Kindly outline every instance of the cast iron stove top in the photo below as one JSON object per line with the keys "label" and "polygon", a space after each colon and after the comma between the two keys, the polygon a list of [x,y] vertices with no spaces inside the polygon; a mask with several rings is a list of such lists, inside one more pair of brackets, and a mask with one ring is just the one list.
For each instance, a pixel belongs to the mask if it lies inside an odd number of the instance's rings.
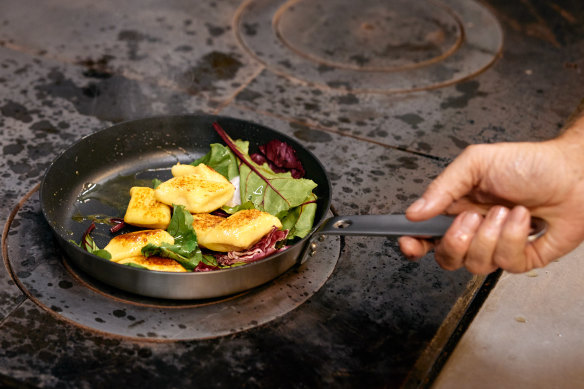
{"label": "cast iron stove top", "polygon": [[582,7],[570,1],[463,1],[459,0],[387,1],[225,0],[126,1],[56,0],[41,3],[26,0],[0,1],[0,137],[2,146],[0,204],[6,222],[2,240],[4,267],[0,267],[0,385],[20,387],[364,387],[428,386],[498,275],[474,277],[463,270],[448,272],[437,267],[431,254],[415,264],[403,258],[394,239],[358,237],[326,238],[307,263],[258,288],[229,298],[207,301],[164,301],[130,295],[101,284],[71,266],[59,250],[40,212],[37,187],[47,166],[63,150],[83,136],[120,121],[156,115],[210,113],[252,120],[297,138],[324,163],[333,185],[332,212],[339,215],[402,213],[451,159],[470,143],[548,139],[556,134],[581,99],[583,46]]}

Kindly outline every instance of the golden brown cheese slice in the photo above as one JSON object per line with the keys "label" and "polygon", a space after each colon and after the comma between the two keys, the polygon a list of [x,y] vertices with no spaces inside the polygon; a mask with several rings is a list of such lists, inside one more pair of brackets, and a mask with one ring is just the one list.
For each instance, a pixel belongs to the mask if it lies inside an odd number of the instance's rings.
{"label": "golden brown cheese slice", "polygon": [[206,213],[211,212],[221,207],[232,198],[235,188],[225,177],[205,165],[202,164],[194,167],[200,173],[180,176],[175,177],[159,185],[154,191],[156,200],[165,204],[171,205],[175,204],[180,205],[184,205],[187,210],[192,213]]}
{"label": "golden brown cheese slice", "polygon": [[124,258],[117,263],[122,264],[127,264],[131,263],[139,265],[144,267],[150,270],[158,271],[175,272],[185,272],[187,271],[184,267],[174,260],[169,258],[165,258],[153,256],[149,257],[139,256],[134,256],[132,257]]}
{"label": "golden brown cheese slice", "polygon": [[278,218],[268,213],[253,209],[255,210],[243,210],[239,211],[215,225],[207,231],[200,235],[197,232],[197,237],[199,245],[211,250],[224,252],[233,251],[242,251],[250,248],[262,238],[271,231],[274,226],[281,229],[282,225]]}
{"label": "golden brown cheese slice", "polygon": [[200,242],[201,237],[205,235],[210,231],[218,224],[225,220],[225,218],[220,216],[213,215],[206,213],[200,214],[192,214],[193,218],[193,227],[197,236],[197,241]]}
{"label": "golden brown cheese slice", "polygon": [[124,217],[124,222],[135,226],[154,229],[166,229],[170,223],[171,215],[171,208],[167,205],[156,200],[153,189],[146,187],[131,187],[130,192],[131,198]]}
{"label": "golden brown cheese slice", "polygon": [[139,256],[141,255],[141,249],[148,244],[152,243],[159,246],[162,242],[166,242],[170,244],[174,244],[174,239],[167,231],[160,229],[155,230],[146,230],[128,233],[116,236],[112,239],[104,249],[108,251],[111,255],[111,261],[118,262],[125,258]]}
{"label": "golden brown cheese slice", "polygon": [[210,181],[224,182],[228,180],[215,170],[212,168],[204,164],[200,164],[196,166],[188,165],[177,163],[176,165],[172,166],[171,171],[172,175],[175,177],[191,175],[197,176],[198,178]]}

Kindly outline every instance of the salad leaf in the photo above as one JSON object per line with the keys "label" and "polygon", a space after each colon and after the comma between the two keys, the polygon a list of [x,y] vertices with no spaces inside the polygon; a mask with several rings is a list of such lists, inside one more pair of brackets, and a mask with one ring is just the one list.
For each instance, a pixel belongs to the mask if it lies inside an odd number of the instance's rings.
{"label": "salad leaf", "polygon": [[296,152],[293,147],[286,143],[276,139],[274,139],[263,145],[259,146],[259,153],[250,154],[251,159],[259,165],[267,163],[274,172],[280,173],[289,171],[294,178],[301,178],[304,176],[305,172],[301,162],[296,155]]}
{"label": "salad leaf", "polygon": [[244,251],[233,251],[225,253],[221,253],[216,256],[217,262],[224,267],[236,266],[256,261],[286,248],[282,247],[278,244],[286,239],[288,232],[287,230],[281,230],[274,227],[271,231],[252,247]]}
{"label": "salad leaf", "polygon": [[252,201],[248,201],[244,203],[233,207],[223,206],[224,207],[220,208],[228,214],[233,214],[241,210],[245,210],[256,209],[254,204]]}
{"label": "salad leaf", "polygon": [[163,182],[159,179],[157,178],[153,178],[155,179],[152,179],[152,185],[153,189],[155,189]]}
{"label": "salad leaf", "polygon": [[107,260],[111,260],[111,253],[104,249],[100,249],[97,245],[93,239],[90,234],[95,228],[95,224],[93,221],[86,231],[85,231],[79,244],[72,240],[68,241],[93,254],[98,256]]}
{"label": "salad leaf", "polygon": [[316,212],[317,205],[316,202],[316,196],[313,194],[301,205],[292,209],[284,216],[281,219],[283,225],[282,229],[289,229],[288,239],[292,239],[296,237],[303,238],[310,233],[312,229]]}
{"label": "salad leaf", "polygon": [[[216,122],[212,124],[215,130],[239,160],[241,203],[251,201],[256,208],[277,216],[282,220],[294,208],[304,204],[313,195],[312,190],[318,185],[310,179],[294,179],[290,172],[282,173],[277,173],[272,170],[267,163],[260,165],[256,164],[248,154],[248,148],[244,149],[234,142],[220,125]],[[288,225],[295,219],[306,223],[310,218],[310,212],[314,219],[313,206],[298,210],[297,217],[289,216]],[[307,226],[300,225],[298,230],[301,235]],[[308,212],[301,218],[304,211]]]}
{"label": "salad leaf", "polygon": [[127,266],[135,268],[144,269],[148,270],[148,268],[139,264],[131,262],[124,264]]}
{"label": "salad leaf", "polygon": [[203,258],[203,256],[197,242],[196,234],[192,225],[193,221],[192,215],[181,205],[173,205],[173,213],[167,232],[174,237],[174,245],[164,242],[159,246],[151,243],[142,248],[141,252],[145,256],[157,256],[174,259],[188,270],[194,270]]}
{"label": "salad leaf", "polygon": [[[229,148],[223,145],[215,143],[210,145],[211,149],[207,154],[191,163],[191,165],[196,166],[202,163],[212,168],[225,177],[230,180],[239,175],[239,171],[237,165],[237,161],[236,157]],[[240,144],[241,147],[247,148],[247,145]]]}
{"label": "salad leaf", "polygon": [[290,172],[282,173],[275,173],[265,164],[261,166],[256,165],[248,156],[244,158],[248,158],[247,162],[254,165],[255,169],[258,173],[254,172],[248,165],[242,163],[240,166],[240,184],[241,198],[242,202],[251,201],[257,209],[263,210],[274,215],[278,215],[304,203],[307,198],[312,194],[312,190],[318,185],[313,181],[308,179],[294,179]]}

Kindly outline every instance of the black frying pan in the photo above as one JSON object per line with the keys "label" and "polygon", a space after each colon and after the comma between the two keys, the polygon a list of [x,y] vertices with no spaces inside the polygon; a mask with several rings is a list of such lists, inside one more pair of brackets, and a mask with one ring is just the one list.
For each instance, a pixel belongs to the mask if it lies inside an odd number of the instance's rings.
{"label": "black frying pan", "polygon": [[[100,281],[127,291],[151,297],[175,299],[200,299],[220,297],[250,289],[273,279],[304,260],[312,236],[321,234],[401,236],[406,235],[441,236],[453,220],[449,217],[438,217],[426,222],[411,223],[402,215],[367,215],[325,218],[331,203],[331,185],[324,168],[314,155],[295,140],[281,133],[257,124],[232,118],[207,115],[180,116],[147,118],[118,124],[83,138],[59,156],[49,167],[41,184],[40,193],[42,211],[65,253],[79,268]],[[148,185],[152,178],[167,179],[171,177],[170,167],[178,162],[189,163],[208,152],[212,143],[224,143],[212,127],[213,122],[218,122],[232,139],[242,139],[250,141],[250,153],[256,152],[259,146],[273,139],[284,141],[294,148],[306,171],[306,177],[316,182],[317,208],[313,232],[286,250],[250,264],[229,269],[196,273],[176,273],[145,270],[118,264],[90,254],[69,241],[79,242],[92,219],[98,221],[92,237],[100,248],[104,248],[112,236],[109,231],[110,225],[99,222],[110,217],[123,217],[129,198],[129,188],[142,180]]]}
{"label": "black frying pan", "polygon": [[271,129],[242,120],[213,116],[174,116],[142,119],[119,124],[92,134],[80,140],[57,158],[48,169],[41,184],[40,193],[42,211],[67,256],[82,270],[103,282],[127,291],[153,297],[177,299],[200,299],[224,296],[252,288],[273,279],[294,265],[308,242],[308,237],[299,241],[283,252],[244,266],[210,272],[194,273],[176,273],[152,271],[125,266],[97,257],[72,244],[70,240],[78,242],[93,219],[98,221],[92,236],[99,247],[103,248],[112,236],[109,231],[110,225],[98,222],[109,217],[123,217],[125,205],[129,199],[129,189],[137,179],[148,181],[156,177],[164,180],[171,177],[169,168],[178,162],[189,163],[208,152],[212,143],[224,143],[211,126],[216,120],[233,139],[250,140],[250,152],[256,152],[258,146],[278,138],[294,147],[310,178],[318,184],[314,192],[318,198],[315,226],[321,223],[329,209],[331,196],[331,185],[323,167],[314,155],[293,139]]}

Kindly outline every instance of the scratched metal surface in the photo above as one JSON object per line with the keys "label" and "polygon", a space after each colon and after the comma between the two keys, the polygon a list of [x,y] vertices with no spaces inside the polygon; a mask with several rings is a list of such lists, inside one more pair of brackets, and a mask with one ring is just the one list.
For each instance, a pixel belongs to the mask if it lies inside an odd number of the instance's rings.
{"label": "scratched metal surface", "polygon": [[[34,189],[51,160],[78,138],[119,121],[153,115],[202,112],[223,114],[255,121],[293,136],[321,158],[333,181],[333,210],[339,214],[402,212],[451,159],[470,143],[546,139],[555,136],[583,96],[584,9],[577,0],[508,2],[497,0],[471,4],[486,19],[495,18],[503,34],[502,47],[492,63],[447,86],[395,93],[387,75],[370,72],[364,77],[379,90],[363,92],[359,76],[335,81],[329,78],[335,68],[393,67],[427,60],[447,51],[458,38],[448,7],[460,6],[458,1],[429,2],[429,8],[444,5],[430,30],[417,30],[416,43],[433,50],[426,57],[415,51],[403,52],[402,62],[380,55],[368,59],[358,40],[348,47],[339,42],[340,33],[324,29],[323,42],[310,46],[310,35],[285,37],[294,50],[308,51],[301,61],[292,50],[287,61],[265,61],[244,42],[248,38],[272,48],[276,33],[256,35],[262,25],[246,19],[252,6],[265,2],[160,0],[116,2],[7,0],[0,2],[0,126],[2,183],[0,193],[4,267],[0,267],[0,383],[11,386],[84,387],[122,386],[279,387],[395,387],[403,383],[456,302],[474,292],[467,284],[473,278],[464,271],[446,272],[436,267],[431,254],[417,263],[407,262],[399,253],[395,241],[380,238],[344,237],[335,253],[336,266],[323,287],[311,289],[304,303],[286,314],[233,334],[204,340],[143,341],[107,330],[125,321],[130,329],[137,318],[110,301],[111,311],[95,311],[91,301],[73,304],[62,296],[49,305],[27,297],[64,287],[68,294],[81,287],[47,270],[49,280],[25,270],[62,265],[42,221]],[[279,2],[283,34],[290,34],[290,21],[303,20],[299,12],[312,12],[313,2]],[[381,14],[359,11],[371,20],[358,22],[359,40],[382,25]],[[431,71],[427,80],[442,80],[457,69]],[[69,308],[85,320],[68,320],[62,313]],[[408,15],[407,2],[394,1],[400,15]],[[424,381],[424,376],[410,377],[409,385]],[[308,71],[306,57],[319,57]],[[166,335],[172,339],[173,327],[169,323]],[[9,268],[25,271],[9,275]],[[285,12],[296,5],[295,15]],[[14,282],[24,285],[27,296]],[[177,323],[175,336],[183,329]],[[418,22],[420,13],[410,17]]]}

